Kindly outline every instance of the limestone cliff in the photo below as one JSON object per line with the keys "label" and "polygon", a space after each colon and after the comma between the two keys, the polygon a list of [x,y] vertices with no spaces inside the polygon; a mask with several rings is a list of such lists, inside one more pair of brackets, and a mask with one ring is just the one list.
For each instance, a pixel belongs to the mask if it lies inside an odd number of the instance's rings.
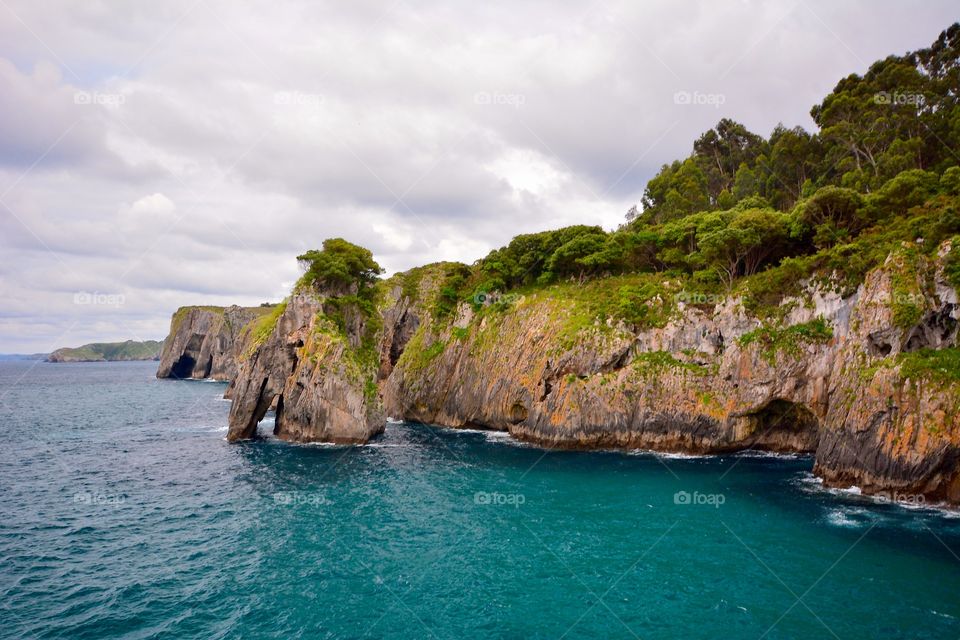
{"label": "limestone cliff", "polygon": [[179,308],[173,315],[169,334],[164,342],[157,374],[158,378],[233,380],[237,374],[237,359],[250,335],[253,322],[271,311],[271,307],[231,307],[193,306]]}
{"label": "limestone cliff", "polygon": [[[960,427],[956,416],[960,394],[960,370],[955,359],[958,323],[957,293],[944,276],[942,260],[929,260],[906,246],[873,271],[856,290],[843,290],[830,280],[805,283],[801,295],[782,300],[773,314],[752,315],[740,297],[713,296],[706,302],[667,280],[657,301],[665,310],[661,321],[642,328],[598,314],[578,297],[585,290],[602,299],[612,279],[535,288],[525,295],[493,296],[438,312],[437,298],[446,265],[427,266],[380,283],[375,313],[365,315],[336,297],[300,291],[261,322],[238,355],[228,440],[253,438],[258,423],[272,406],[276,409],[275,434],[288,441],[362,443],[382,431],[386,416],[447,426],[495,429],[547,448],[634,448],[701,453],[731,452],[748,448],[814,454],[816,473],[832,486],[859,485],[866,492],[907,492],[954,503],[960,502]],[[193,350],[178,346],[182,353],[203,352],[204,328],[218,325],[199,312],[188,317],[190,329],[171,336],[200,335]]]}
{"label": "limestone cliff", "polygon": [[[239,373],[234,385],[234,398],[229,417],[228,441],[252,438],[256,433],[257,425],[272,406],[276,412],[274,434],[283,439],[300,442],[362,443],[384,430],[385,418],[373,379],[376,374],[375,360],[361,356],[380,335],[377,321],[373,324],[353,307],[336,305],[321,295],[303,291],[292,296],[275,319],[275,324],[240,357]],[[333,316],[341,320],[341,325],[334,324]]]}
{"label": "limestone cliff", "polygon": [[[959,371],[913,366],[920,357],[935,359],[946,352],[930,351],[957,343],[957,294],[943,279],[941,265],[909,260],[894,254],[851,295],[842,296],[825,283],[808,283],[803,296],[782,301],[779,320],[762,322],[746,313],[740,299],[721,299],[709,306],[679,303],[664,326],[644,330],[584,317],[562,288],[540,290],[493,308],[461,304],[451,320],[434,321],[428,314],[405,320],[404,334],[417,327],[398,360],[388,368],[382,391],[387,412],[394,417],[442,425],[497,429],[545,447],[582,448],[615,447],[703,453],[735,451],[748,448],[814,453],[817,473],[832,485],[860,485],[865,492],[893,491],[919,493],[936,500],[960,501],[960,430],[956,413],[960,392]],[[401,297],[394,308],[410,304]]]}

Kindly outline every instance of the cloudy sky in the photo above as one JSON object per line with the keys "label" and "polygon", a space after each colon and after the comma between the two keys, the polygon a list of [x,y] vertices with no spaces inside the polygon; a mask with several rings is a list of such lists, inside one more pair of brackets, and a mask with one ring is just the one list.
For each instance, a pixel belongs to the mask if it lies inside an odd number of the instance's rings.
{"label": "cloudy sky", "polygon": [[163,338],[172,311],[184,304],[253,304],[281,299],[299,275],[294,256],[336,235],[369,247],[389,273],[443,258],[471,262],[515,235],[579,222],[615,227],[661,164],[688,154],[694,138],[722,117],[733,117],[764,136],[779,122],[813,128],[808,111],[845,74],[864,71],[872,60],[927,45],[960,14],[954,0],[914,2],[809,0],[619,1],[428,2],[417,0],[284,1],[168,0],[161,2],[0,0],[0,352],[41,352],[97,340]]}

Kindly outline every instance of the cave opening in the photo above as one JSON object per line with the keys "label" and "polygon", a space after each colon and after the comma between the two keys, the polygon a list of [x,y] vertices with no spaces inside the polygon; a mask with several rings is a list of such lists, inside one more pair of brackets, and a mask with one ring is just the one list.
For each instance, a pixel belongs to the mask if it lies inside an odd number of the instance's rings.
{"label": "cave opening", "polygon": [[171,377],[178,379],[186,379],[191,378],[196,362],[195,358],[191,355],[185,353],[175,362],[171,368]]}
{"label": "cave opening", "polygon": [[820,423],[815,414],[807,407],[802,404],[789,401],[778,397],[760,409],[746,416],[750,421],[748,444],[753,448],[773,451],[794,452],[815,452],[819,437]]}

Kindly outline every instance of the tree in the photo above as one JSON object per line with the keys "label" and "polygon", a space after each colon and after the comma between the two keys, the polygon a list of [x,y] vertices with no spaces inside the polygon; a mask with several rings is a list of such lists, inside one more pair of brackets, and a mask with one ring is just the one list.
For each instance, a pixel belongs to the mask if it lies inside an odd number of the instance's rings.
{"label": "tree", "polygon": [[694,153],[707,180],[707,186],[711,201],[715,202],[723,190],[733,191],[734,179],[739,167],[743,164],[751,164],[764,149],[766,143],[763,138],[747,130],[745,126],[732,120],[724,118],[713,128],[702,134],[694,144]]}
{"label": "tree", "polygon": [[349,242],[341,238],[334,238],[323,241],[323,250],[310,250],[296,258],[306,270],[303,279],[305,283],[340,293],[344,293],[356,285],[357,293],[366,292],[384,271],[375,260],[369,250]]}
{"label": "tree", "polygon": [[711,208],[711,201],[706,178],[700,167],[692,157],[682,162],[676,161],[670,165],[664,165],[659,173],[648,182],[642,200],[644,211],[643,219],[652,223],[656,223],[679,218],[693,213]]}
{"label": "tree", "polygon": [[740,275],[748,276],[754,274],[767,259],[783,250],[788,228],[786,215],[771,209],[752,208],[740,211],[736,210],[712,213],[701,221],[697,231],[697,242],[703,258],[713,267],[728,286],[732,286],[733,280]]}
{"label": "tree", "polygon": [[613,267],[621,258],[622,252],[616,242],[611,242],[606,233],[601,230],[597,231],[586,231],[570,239],[555,250],[547,261],[545,270],[541,277],[541,281],[548,281],[556,277],[560,277],[576,275],[581,282],[585,276],[596,274]]}

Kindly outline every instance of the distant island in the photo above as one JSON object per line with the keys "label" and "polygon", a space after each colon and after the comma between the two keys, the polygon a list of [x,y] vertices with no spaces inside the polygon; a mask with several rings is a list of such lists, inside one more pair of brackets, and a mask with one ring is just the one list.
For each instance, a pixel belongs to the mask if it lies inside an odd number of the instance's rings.
{"label": "distant island", "polygon": [[56,363],[81,362],[132,361],[140,361],[159,360],[164,341],[153,340],[141,341],[128,340],[124,342],[104,343],[92,343],[73,348],[66,347],[55,350],[46,357],[46,361]]}

